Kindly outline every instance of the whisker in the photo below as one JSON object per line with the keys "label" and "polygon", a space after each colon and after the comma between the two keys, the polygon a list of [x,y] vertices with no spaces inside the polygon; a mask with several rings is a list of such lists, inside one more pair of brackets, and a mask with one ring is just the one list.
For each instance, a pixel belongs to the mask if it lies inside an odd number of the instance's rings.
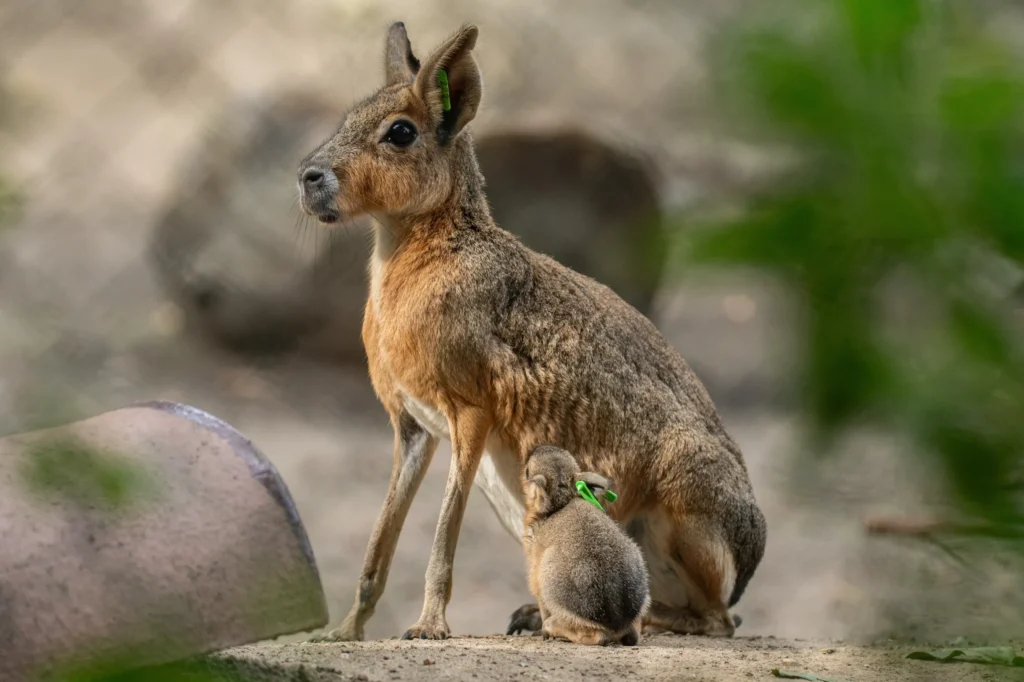
{"label": "whisker", "polygon": [[385,222],[379,220],[375,217],[371,216],[375,223],[380,226],[387,230],[390,234],[396,238],[398,237],[398,233],[393,229]]}
{"label": "whisker", "polygon": [[348,222],[346,218],[337,230],[331,230],[327,236],[327,249],[326,253],[327,265],[329,272],[334,270],[336,254],[338,247],[337,243],[342,230],[346,229]]}
{"label": "whisker", "polygon": [[[347,267],[356,267],[359,265],[360,253],[358,249],[348,249],[344,258],[347,260],[343,263]],[[351,231],[360,229],[361,226],[353,219],[346,220],[346,228]],[[367,232],[370,232],[368,233],[372,234],[372,230]],[[361,264],[365,266],[365,262]],[[368,251],[364,253],[370,253]]]}
{"label": "whisker", "polygon": [[299,237],[301,226],[305,216],[305,214],[301,212],[296,212],[293,224],[293,250],[297,250]]}
{"label": "whisker", "polygon": [[293,249],[297,254],[301,254],[301,237],[305,227],[305,216],[299,213],[296,218]]}
{"label": "whisker", "polygon": [[302,234],[301,237],[300,248],[300,252],[304,252],[307,238],[311,230],[315,230],[315,228],[311,226],[311,222],[312,218],[308,215],[303,222]]}
{"label": "whisker", "polygon": [[[302,246],[305,242],[305,236],[310,228],[312,217],[307,214],[303,214],[301,218],[301,232],[303,237]],[[305,268],[297,273],[297,279],[300,279],[304,276]],[[301,244],[300,246],[300,255],[301,253]]]}
{"label": "whisker", "polygon": [[317,269],[317,266],[319,262],[319,244],[320,234],[322,230],[318,229],[314,229],[313,234],[313,261],[314,273]]}

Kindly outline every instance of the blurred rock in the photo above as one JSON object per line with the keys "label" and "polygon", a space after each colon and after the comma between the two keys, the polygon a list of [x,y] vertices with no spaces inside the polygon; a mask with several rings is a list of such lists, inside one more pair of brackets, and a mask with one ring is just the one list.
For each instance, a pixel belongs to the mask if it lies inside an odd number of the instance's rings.
{"label": "blurred rock", "polygon": [[[368,223],[362,219],[328,232],[298,212],[294,176],[298,161],[335,128],[344,106],[319,96],[285,91],[268,102],[242,102],[214,123],[170,197],[169,205],[156,226],[150,252],[159,281],[172,300],[183,309],[186,329],[230,351],[253,355],[276,355],[295,352],[346,363],[364,362],[360,336],[370,241]],[[610,286],[641,311],[648,314],[663,271],[666,249],[655,175],[640,157],[615,148],[589,134],[568,130],[508,131],[477,137],[477,148],[495,218],[530,246]]]}
{"label": "blurred rock", "polygon": [[509,131],[481,136],[477,142],[478,159],[487,182],[487,196],[497,223],[520,237],[525,244],[575,270],[603,282],[640,311],[648,315],[664,269],[667,245],[654,175],[641,159],[585,133],[565,129],[544,131]]}
{"label": "blurred rock", "polygon": [[[365,268],[362,255],[348,259],[352,267],[316,268],[318,244],[326,236],[306,223],[300,236],[294,172],[299,160],[336,126],[341,107],[334,103],[298,92],[287,92],[273,102],[242,101],[215,121],[169,196],[169,205],[157,224],[149,252],[158,278],[166,293],[184,312],[186,330],[200,334],[218,346],[240,353],[275,354],[295,349],[312,334],[326,330],[333,317],[349,319],[335,347],[340,356],[355,359],[361,352],[357,333],[365,288]],[[350,242],[359,252],[366,252],[349,226],[336,242]],[[313,241],[313,254],[302,247],[305,241]]]}

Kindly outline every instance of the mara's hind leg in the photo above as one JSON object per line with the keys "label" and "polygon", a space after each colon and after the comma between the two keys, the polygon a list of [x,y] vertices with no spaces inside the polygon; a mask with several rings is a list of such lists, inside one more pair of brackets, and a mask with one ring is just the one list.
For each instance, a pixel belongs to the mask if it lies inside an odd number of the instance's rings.
{"label": "mara's hind leg", "polygon": [[524,631],[535,633],[539,632],[542,628],[543,624],[542,615],[538,603],[527,603],[512,613],[506,634],[509,635],[514,635]]}
{"label": "mara's hind leg", "polygon": [[665,510],[660,510],[629,522],[626,529],[640,546],[648,566],[650,580],[651,606],[643,621],[645,630],[649,632],[668,631],[672,633],[732,637],[736,624],[728,611],[728,602],[735,586],[736,576],[732,554],[718,529],[705,518],[696,516],[670,518]]}

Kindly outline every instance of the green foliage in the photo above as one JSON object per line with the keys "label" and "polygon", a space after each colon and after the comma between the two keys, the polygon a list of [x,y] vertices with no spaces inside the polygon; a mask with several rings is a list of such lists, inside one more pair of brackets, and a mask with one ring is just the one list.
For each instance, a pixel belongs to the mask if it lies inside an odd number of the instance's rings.
{"label": "green foliage", "polygon": [[771,671],[773,676],[777,678],[805,680],[809,682],[838,682],[840,681],[822,677],[812,673],[804,673],[787,671],[776,668]]}
{"label": "green foliage", "polygon": [[[18,204],[16,195],[8,182],[0,175],[0,229],[12,223],[13,214]],[[9,117],[12,107],[11,98],[5,87],[0,82],[0,128],[4,128],[10,125]]]}
{"label": "green foliage", "polygon": [[0,176],[0,228],[4,227],[12,222],[18,205],[17,197],[7,183]]}
{"label": "green foliage", "polygon": [[1002,665],[1016,667],[1024,667],[1024,657],[1018,656],[1011,647],[978,647],[959,649],[944,649],[933,651],[915,651],[906,656],[910,659],[932,661],[945,663],[956,662]]}
{"label": "green foliage", "polygon": [[[1013,489],[1024,446],[1024,360],[1013,324],[1016,304],[1005,287],[991,285],[992,271],[1000,261],[1024,267],[1024,129],[1024,76],[1009,50],[984,32],[976,4],[965,0],[808,0],[775,4],[779,20],[739,27],[728,36],[718,69],[737,123],[751,134],[795,150],[799,160],[791,176],[753,200],[741,219],[697,231],[689,247],[697,261],[758,268],[786,281],[803,299],[800,394],[823,450],[848,427],[867,421],[910,435],[937,464],[968,513],[986,521],[993,536],[1024,536],[1024,518]],[[924,301],[901,320],[886,313],[888,298],[916,291]]]}
{"label": "green foliage", "polygon": [[251,680],[289,679],[288,674],[274,674],[278,671],[262,669],[259,665],[226,656],[211,658],[200,658],[153,667],[140,667],[132,662],[130,658],[123,661],[114,661],[74,667],[64,672],[47,676],[42,682],[247,682]]}

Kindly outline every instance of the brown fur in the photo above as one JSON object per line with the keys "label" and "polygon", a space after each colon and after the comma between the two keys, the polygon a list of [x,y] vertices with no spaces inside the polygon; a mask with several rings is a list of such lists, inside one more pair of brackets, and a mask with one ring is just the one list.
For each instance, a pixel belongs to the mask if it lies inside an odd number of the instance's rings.
{"label": "brown fur", "polygon": [[585,481],[598,496],[610,487],[610,482],[598,474],[581,471],[574,457],[560,447],[542,446],[531,452],[524,471],[523,486],[526,499],[526,516],[523,544],[527,559],[529,587],[537,600],[536,611],[529,605],[513,614],[513,623],[520,623],[524,609],[540,617],[510,629],[509,635],[518,629],[543,630],[544,635],[582,644],[600,644],[621,643],[632,646],[639,642],[642,617],[650,605],[646,568],[639,548],[606,514],[577,494],[576,481]]}
{"label": "brown fur", "polygon": [[[738,599],[764,553],[765,525],[753,495],[739,448],[727,434],[704,386],[651,323],[607,288],[529,250],[492,222],[466,124],[474,117],[483,90],[472,52],[478,29],[465,26],[430,56],[410,83],[412,59],[394,59],[397,50],[409,50],[403,25],[390,29],[385,61],[387,85],[349,112],[337,134],[309,156],[299,170],[303,209],[326,222],[370,212],[378,221],[363,334],[372,382],[396,429],[395,464],[389,490],[366,555],[355,603],[335,637],[358,640],[382,592],[404,516],[441,436],[452,438],[453,460],[427,572],[423,613],[405,637],[444,638],[450,633],[444,614],[451,592],[455,548],[471,483],[478,482],[510,531],[521,533],[524,504],[520,476],[527,454],[540,444],[551,443],[573,452],[581,467],[616,480],[622,500],[609,511],[641,547],[649,570],[652,605],[648,625],[683,632],[731,635],[735,625],[727,609]],[[393,122],[409,120],[420,132],[414,143],[401,148],[386,140]],[[441,67],[449,74],[452,110],[443,112],[436,79]]]}

